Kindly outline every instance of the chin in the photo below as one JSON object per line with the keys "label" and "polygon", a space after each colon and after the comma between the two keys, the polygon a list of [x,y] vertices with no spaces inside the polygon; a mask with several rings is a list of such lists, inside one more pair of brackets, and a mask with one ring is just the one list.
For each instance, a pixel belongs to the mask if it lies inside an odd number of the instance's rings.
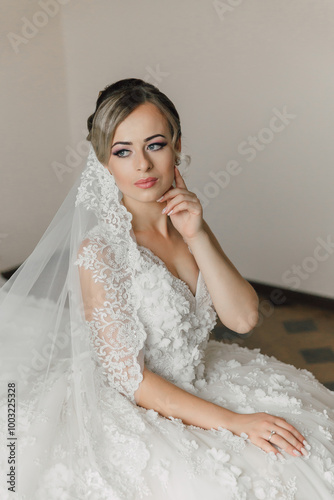
{"label": "chin", "polygon": [[129,199],[133,200],[137,202],[152,202],[156,201],[159,197],[159,194],[157,193],[154,194],[153,192],[149,193],[148,194],[147,190],[142,189],[143,193],[131,193],[133,194],[126,193],[122,193],[123,195],[123,199]]}

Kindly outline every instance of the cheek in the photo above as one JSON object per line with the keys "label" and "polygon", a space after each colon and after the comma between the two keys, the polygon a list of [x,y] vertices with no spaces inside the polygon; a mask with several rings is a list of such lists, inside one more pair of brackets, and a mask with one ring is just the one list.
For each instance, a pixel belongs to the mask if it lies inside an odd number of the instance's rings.
{"label": "cheek", "polygon": [[119,171],[117,169],[113,169],[109,166],[108,168],[109,172],[113,175],[115,182],[118,188],[119,188],[122,192],[124,188],[126,189],[129,184],[129,176],[127,176],[125,172]]}
{"label": "cheek", "polygon": [[123,191],[128,189],[131,184],[131,183],[128,178],[124,175],[120,174],[116,174],[115,176],[114,174],[115,180],[115,181],[119,189],[123,192]]}

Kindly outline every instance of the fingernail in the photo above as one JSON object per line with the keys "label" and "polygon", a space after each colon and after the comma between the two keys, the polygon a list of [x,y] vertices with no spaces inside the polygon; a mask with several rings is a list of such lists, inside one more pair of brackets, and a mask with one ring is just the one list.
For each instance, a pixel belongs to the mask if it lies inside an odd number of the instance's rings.
{"label": "fingernail", "polygon": [[293,450],[293,454],[297,456],[301,456],[301,453],[297,450]]}
{"label": "fingernail", "polygon": [[168,214],[168,216],[172,214],[173,213],[173,209],[169,212],[168,212],[167,216]]}
{"label": "fingernail", "polygon": [[309,456],[309,455],[308,451],[304,448],[303,449],[302,447],[301,452],[304,456]]}
{"label": "fingernail", "polygon": [[311,448],[311,447],[305,439],[303,442],[303,443],[306,449],[306,450],[310,450]]}
{"label": "fingernail", "polygon": [[164,214],[166,211],[167,207],[166,207],[162,210],[162,214]]}
{"label": "fingernail", "polygon": [[159,202],[163,199],[164,195],[162,196],[157,200],[155,201]]}

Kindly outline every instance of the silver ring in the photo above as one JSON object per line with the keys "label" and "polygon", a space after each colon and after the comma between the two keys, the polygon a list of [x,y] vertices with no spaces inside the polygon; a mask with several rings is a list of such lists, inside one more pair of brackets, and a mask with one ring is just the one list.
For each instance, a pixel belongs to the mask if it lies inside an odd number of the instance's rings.
{"label": "silver ring", "polygon": [[268,439],[268,441],[270,441],[273,435],[276,434],[276,431],[272,430],[270,433],[270,435]]}

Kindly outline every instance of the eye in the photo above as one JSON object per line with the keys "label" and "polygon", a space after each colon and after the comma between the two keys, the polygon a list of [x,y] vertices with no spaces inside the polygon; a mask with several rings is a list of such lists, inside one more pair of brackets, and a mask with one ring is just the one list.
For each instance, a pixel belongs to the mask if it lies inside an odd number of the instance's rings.
{"label": "eye", "polygon": [[[158,143],[153,143],[148,146],[149,150],[152,151],[156,151],[161,149],[168,144],[165,142],[156,142]],[[123,153],[128,153],[132,152],[126,149],[122,149],[112,154],[115,156],[117,156],[121,158],[124,158],[129,156],[129,154],[125,154]]]}
{"label": "eye", "polygon": [[123,150],[120,150],[115,153],[112,154],[119,157],[126,157],[129,155],[124,155],[120,153],[127,152],[129,153],[130,151],[126,149],[121,149]]}
{"label": "eye", "polygon": [[[158,150],[164,148],[162,147],[166,146],[167,143],[166,142],[164,143],[153,143],[148,146],[148,148],[151,148],[152,145],[152,147],[155,146],[159,146]],[[153,151],[157,150],[158,149],[153,149]]]}

